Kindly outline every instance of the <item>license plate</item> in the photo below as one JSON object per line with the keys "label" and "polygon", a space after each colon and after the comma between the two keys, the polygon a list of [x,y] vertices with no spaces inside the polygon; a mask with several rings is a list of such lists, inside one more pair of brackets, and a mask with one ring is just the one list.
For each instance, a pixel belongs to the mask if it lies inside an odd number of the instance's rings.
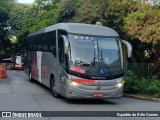
{"label": "license plate", "polygon": [[103,93],[94,93],[94,97],[103,97]]}

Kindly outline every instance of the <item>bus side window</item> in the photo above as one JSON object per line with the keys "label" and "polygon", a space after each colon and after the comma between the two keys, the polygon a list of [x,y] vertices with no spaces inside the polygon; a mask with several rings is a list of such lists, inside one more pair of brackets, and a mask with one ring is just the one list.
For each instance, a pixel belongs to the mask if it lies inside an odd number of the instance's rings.
{"label": "bus side window", "polygon": [[43,50],[45,52],[47,49],[48,36],[48,33],[44,33],[41,41],[42,48],[42,52]]}
{"label": "bus side window", "polygon": [[42,45],[38,45],[38,51],[42,51]]}
{"label": "bus side window", "polygon": [[37,44],[37,51],[42,51],[43,49],[43,40],[44,34],[40,34],[42,35],[38,35]]}
{"label": "bus side window", "polygon": [[55,58],[56,56],[56,31],[51,31],[53,32],[49,32],[48,35],[48,40],[49,52],[51,52],[54,56]]}
{"label": "bus side window", "polygon": [[30,37],[28,37],[27,40],[27,49],[29,52],[30,48]]}
{"label": "bus side window", "polygon": [[30,45],[29,41],[30,43],[29,36],[26,40],[27,45],[26,43],[26,48],[29,52],[30,46]]}
{"label": "bus side window", "polygon": [[43,51],[44,50],[46,53],[48,50],[48,45],[44,45]]}
{"label": "bus side window", "polygon": [[33,46],[34,44],[33,49],[34,50],[36,51],[37,49],[37,42],[38,36],[36,36],[38,35],[34,36]]}
{"label": "bus side window", "polygon": [[35,36],[31,37],[30,42],[30,50],[33,51],[34,47],[33,42],[34,44],[34,37]]}
{"label": "bus side window", "polygon": [[56,46],[52,45],[50,46],[50,50],[54,55],[55,57],[56,55]]}

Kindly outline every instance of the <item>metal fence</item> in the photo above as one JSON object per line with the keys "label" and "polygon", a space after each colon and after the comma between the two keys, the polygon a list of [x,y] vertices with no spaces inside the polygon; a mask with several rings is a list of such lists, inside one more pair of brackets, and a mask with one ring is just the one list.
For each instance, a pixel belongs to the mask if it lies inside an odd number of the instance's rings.
{"label": "metal fence", "polygon": [[129,70],[134,72],[137,76],[141,77],[150,78],[153,76],[156,76],[159,80],[160,78],[160,64],[150,63],[132,63],[126,62],[125,65],[125,70],[124,68],[125,72]]}
{"label": "metal fence", "polygon": [[130,62],[126,63],[124,68],[125,72],[125,84],[124,91],[125,93],[134,94],[139,94],[144,95],[148,97],[148,96],[152,96],[160,98],[160,66],[159,64],[149,63],[128,63]]}

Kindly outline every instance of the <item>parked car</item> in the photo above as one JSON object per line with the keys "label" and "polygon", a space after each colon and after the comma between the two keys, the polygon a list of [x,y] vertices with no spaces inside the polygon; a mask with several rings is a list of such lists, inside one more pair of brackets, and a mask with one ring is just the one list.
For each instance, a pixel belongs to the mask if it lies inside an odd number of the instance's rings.
{"label": "parked car", "polygon": [[4,65],[6,70],[9,70],[14,69],[14,60],[13,62],[12,58],[8,58],[6,59],[2,59],[1,64],[3,64]]}

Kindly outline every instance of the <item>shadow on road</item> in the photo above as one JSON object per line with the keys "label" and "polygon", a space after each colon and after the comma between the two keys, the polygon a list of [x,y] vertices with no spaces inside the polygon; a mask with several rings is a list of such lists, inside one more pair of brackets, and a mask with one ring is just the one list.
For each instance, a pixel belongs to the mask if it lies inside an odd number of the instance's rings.
{"label": "shadow on road", "polygon": [[111,105],[116,104],[116,103],[106,100],[100,99],[65,99],[64,97],[64,101],[70,104],[94,104],[95,105],[106,104],[104,105],[109,104],[107,105],[113,104]]}

